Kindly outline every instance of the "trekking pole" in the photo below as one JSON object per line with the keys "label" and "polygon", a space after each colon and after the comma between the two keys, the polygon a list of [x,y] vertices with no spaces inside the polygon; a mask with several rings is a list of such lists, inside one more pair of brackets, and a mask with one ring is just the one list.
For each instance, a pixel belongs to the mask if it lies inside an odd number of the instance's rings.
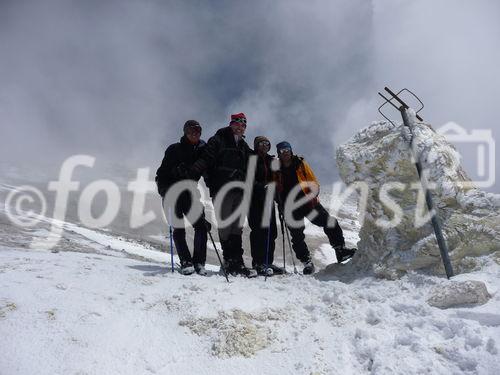
{"label": "trekking pole", "polygon": [[294,269],[294,273],[297,274],[298,274],[298,270],[297,270],[296,266],[292,249],[292,247],[290,239],[289,231],[288,227],[285,227],[286,231],[287,238],[289,246],[290,254],[291,254],[292,262]]}
{"label": "trekking pole", "polygon": [[222,269],[224,275],[228,283],[230,282],[224,266],[223,265],[222,261],[217,248],[215,242],[211,233],[211,231],[207,231],[208,233],[214,248]]}
{"label": "trekking pole", "polygon": [[285,247],[285,239],[284,218],[284,212],[283,214],[284,209],[283,205],[281,203],[281,198],[279,194],[279,192],[277,196],[278,200],[278,208],[280,224],[281,228],[282,240],[283,261],[285,273],[286,271],[286,266]]}
{"label": "trekking pole", "polygon": [[173,232],[171,222],[171,208],[170,206],[168,210],[169,212],[169,228],[170,244],[171,262],[171,268],[173,274],[174,272],[174,259],[173,250],[174,246],[173,241]]}
{"label": "trekking pole", "polygon": [[279,214],[280,224],[281,228],[282,240],[283,261],[285,272],[286,272],[285,252],[285,232],[283,219],[282,214]]}
{"label": "trekking pole", "polygon": [[413,126],[413,119],[411,119],[409,113],[410,107],[402,100],[397,96],[402,92],[407,91],[417,99],[421,103],[421,108],[415,113],[415,117],[422,122],[423,120],[417,113],[423,108],[423,104],[417,96],[408,89],[403,89],[396,93],[395,93],[387,87],[383,88],[399,103],[399,107],[393,103],[391,99],[386,98],[383,94],[379,93],[380,96],[386,101],[379,108],[379,112],[388,120],[392,123],[393,122],[382,113],[381,108],[388,103],[397,109],[402,115],[404,125],[410,130],[410,148],[421,185],[425,195],[427,208],[430,213],[434,212],[431,218],[431,222],[433,227],[440,252],[448,280],[454,275],[453,269],[450,260],[448,247],[442,231],[441,221],[435,209],[430,191],[427,188],[427,183],[424,175],[422,172],[423,170],[420,158],[415,151],[413,141],[414,137]]}
{"label": "trekking pole", "polygon": [[273,212],[274,205],[274,201],[271,201],[272,206],[271,207],[271,212],[268,230],[266,251],[265,266],[266,271],[265,272],[265,281],[267,281],[267,271],[269,263],[269,255],[271,231],[272,216]]}

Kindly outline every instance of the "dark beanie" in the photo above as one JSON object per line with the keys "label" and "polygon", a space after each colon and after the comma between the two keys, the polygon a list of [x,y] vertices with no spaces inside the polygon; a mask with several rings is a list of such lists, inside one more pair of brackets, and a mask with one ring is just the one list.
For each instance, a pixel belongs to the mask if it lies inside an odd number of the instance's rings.
{"label": "dark beanie", "polygon": [[281,142],[276,145],[277,152],[279,153],[281,149],[290,148],[288,149],[292,150],[292,147],[289,142],[285,141]]}
{"label": "dark beanie", "polygon": [[195,120],[189,120],[187,121],[186,121],[183,127],[184,134],[190,128],[195,127],[200,128],[201,131],[201,126],[199,122]]}
{"label": "dark beanie", "polygon": [[263,136],[257,136],[256,138],[255,136],[254,143],[254,149],[257,149],[258,145],[258,143],[262,141],[266,141],[270,143],[269,139],[267,137]]}

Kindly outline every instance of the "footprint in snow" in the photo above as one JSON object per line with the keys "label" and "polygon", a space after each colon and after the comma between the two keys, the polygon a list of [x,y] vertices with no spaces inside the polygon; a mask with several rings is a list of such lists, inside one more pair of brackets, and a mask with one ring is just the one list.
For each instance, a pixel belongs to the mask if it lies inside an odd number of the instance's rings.
{"label": "footprint in snow", "polygon": [[9,301],[5,302],[0,301],[0,319],[3,318],[7,317],[7,313],[11,312],[17,309],[17,307],[15,303]]}
{"label": "footprint in snow", "polygon": [[95,312],[91,312],[84,315],[80,316],[80,320],[85,322],[89,319],[97,317],[101,317],[102,315],[99,313]]}

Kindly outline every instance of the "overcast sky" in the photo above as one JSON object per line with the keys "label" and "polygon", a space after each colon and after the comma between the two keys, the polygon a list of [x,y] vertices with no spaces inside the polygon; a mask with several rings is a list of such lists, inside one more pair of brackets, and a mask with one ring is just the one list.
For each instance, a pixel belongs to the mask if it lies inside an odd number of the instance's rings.
{"label": "overcast sky", "polygon": [[334,158],[334,147],[379,117],[377,91],[387,84],[397,89],[407,86],[419,94],[427,105],[422,116],[436,128],[451,120],[467,128],[490,128],[499,137],[495,106],[500,98],[500,25],[500,4],[495,1],[404,1],[400,0],[248,1],[19,1],[0,0],[0,91],[1,159],[12,164],[43,159],[61,160],[66,156],[84,152],[93,153],[104,159],[122,161],[132,168],[158,165],[167,144],[178,141],[184,120],[195,118],[203,124],[205,139],[227,123],[231,112],[245,112],[249,121],[247,134],[250,145],[256,135],[269,135],[273,144],[286,139],[309,160],[323,182],[328,183],[338,178]]}

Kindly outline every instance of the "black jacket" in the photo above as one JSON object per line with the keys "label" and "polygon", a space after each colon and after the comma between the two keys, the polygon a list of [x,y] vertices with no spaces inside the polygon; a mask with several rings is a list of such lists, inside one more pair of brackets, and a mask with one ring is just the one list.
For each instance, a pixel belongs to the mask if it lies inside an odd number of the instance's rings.
{"label": "black jacket", "polygon": [[265,186],[273,181],[274,172],[272,170],[272,163],[275,158],[274,156],[267,154],[263,157],[258,156],[255,175],[254,188],[254,197],[257,198],[264,199],[265,191]]}
{"label": "black jacket", "polygon": [[192,165],[200,156],[206,146],[205,142],[201,140],[196,146],[189,143],[185,136],[183,136],[178,143],[172,144],[166,149],[161,165],[157,171],[155,180],[157,184],[159,194],[163,196],[172,185],[181,180],[186,179],[190,179],[195,181],[199,181],[199,177],[188,176],[188,172]]}
{"label": "black jacket", "polygon": [[194,163],[191,172],[195,175],[200,175],[207,171],[209,181],[208,186],[210,190],[210,194],[213,198],[224,184],[231,181],[244,181],[246,176],[248,161],[253,152],[242,137],[236,144],[231,127],[220,128],[208,141],[206,146],[203,151],[199,160]]}

